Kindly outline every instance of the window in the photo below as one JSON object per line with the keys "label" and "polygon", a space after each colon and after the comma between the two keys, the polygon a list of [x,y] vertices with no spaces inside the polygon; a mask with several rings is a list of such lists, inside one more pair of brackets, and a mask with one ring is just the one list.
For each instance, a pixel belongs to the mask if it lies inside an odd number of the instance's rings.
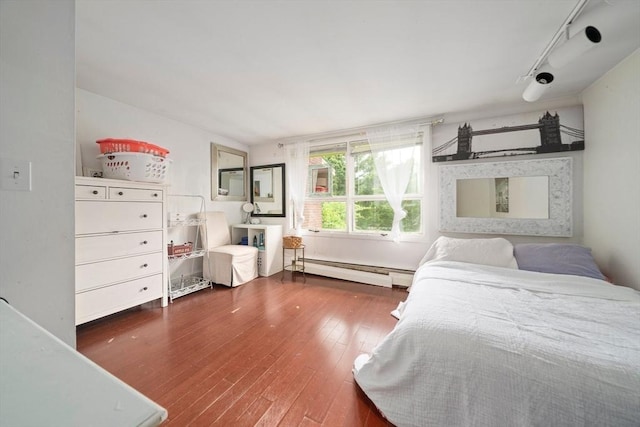
{"label": "window", "polygon": [[[394,213],[385,196],[377,175],[373,155],[366,140],[359,140],[327,145],[317,145],[310,148],[308,167],[309,171],[306,196],[303,228],[314,231],[339,232],[353,234],[386,234],[391,230]],[[420,139],[420,143],[391,144],[390,150],[415,150],[410,180],[402,205],[408,215],[401,221],[402,233],[422,234],[422,145]]]}

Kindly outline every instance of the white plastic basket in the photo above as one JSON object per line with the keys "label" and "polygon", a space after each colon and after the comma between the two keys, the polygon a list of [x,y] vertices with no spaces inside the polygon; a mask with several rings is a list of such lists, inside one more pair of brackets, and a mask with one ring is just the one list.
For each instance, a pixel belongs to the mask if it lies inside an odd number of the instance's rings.
{"label": "white plastic basket", "polygon": [[106,178],[155,183],[163,183],[167,175],[171,160],[163,157],[155,156],[151,154],[130,152],[120,152],[116,153],[104,154],[97,156],[102,162],[103,176]]}

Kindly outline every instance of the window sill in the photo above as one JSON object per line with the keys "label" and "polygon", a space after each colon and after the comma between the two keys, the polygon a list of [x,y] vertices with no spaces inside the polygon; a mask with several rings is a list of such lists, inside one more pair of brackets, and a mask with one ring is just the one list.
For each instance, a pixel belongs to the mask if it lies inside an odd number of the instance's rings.
{"label": "window sill", "polygon": [[[321,231],[315,232],[306,230],[303,233],[303,237],[335,238],[349,240],[363,240],[370,241],[393,242],[393,240],[389,234],[384,236],[379,233],[350,233],[335,231]],[[424,243],[426,238],[425,233],[418,233],[414,234],[409,234],[401,235],[399,241],[401,243]]]}

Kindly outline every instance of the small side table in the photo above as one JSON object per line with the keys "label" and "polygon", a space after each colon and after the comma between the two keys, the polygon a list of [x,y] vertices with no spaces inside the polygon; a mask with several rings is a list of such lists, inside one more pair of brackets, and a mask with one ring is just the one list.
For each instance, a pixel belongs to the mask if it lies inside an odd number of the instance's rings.
{"label": "small side table", "polygon": [[[293,280],[296,272],[301,272],[305,278],[305,253],[304,255],[305,246],[301,244],[301,246],[293,248],[288,248],[283,246],[283,267],[281,280],[283,280],[286,271],[291,271]],[[293,251],[293,257],[290,264],[286,264],[286,251]],[[298,252],[301,252],[302,258],[301,263],[298,257]]]}

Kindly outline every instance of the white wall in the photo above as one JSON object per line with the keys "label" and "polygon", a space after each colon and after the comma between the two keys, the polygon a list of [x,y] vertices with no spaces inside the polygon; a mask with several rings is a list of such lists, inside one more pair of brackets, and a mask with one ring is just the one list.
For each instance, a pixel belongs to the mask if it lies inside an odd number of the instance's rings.
{"label": "white wall", "polygon": [[70,345],[75,346],[74,259],[74,181],[75,147],[74,141],[75,5],[73,0],[43,1],[12,1],[2,0],[0,6],[0,157],[26,160],[32,163],[32,192],[0,190],[0,295],[5,298],[16,308]]}
{"label": "white wall", "polygon": [[[224,211],[230,224],[242,221],[241,202],[226,201],[222,202],[211,201],[211,174],[210,146],[212,142],[247,152],[249,147],[200,129],[78,88],[76,92],[77,132],[76,138],[80,148],[83,167],[101,169],[101,162],[96,158],[100,153],[96,140],[107,138],[127,138],[149,142],[167,148],[170,152],[168,156],[172,161],[167,181],[169,194],[187,194],[204,196],[206,203],[206,209]],[[169,200],[169,211],[175,209]]]}
{"label": "white wall", "polygon": [[584,244],[591,247],[601,269],[617,283],[640,289],[640,57],[640,50],[637,50],[596,82],[583,93],[585,117],[585,133],[589,142],[584,159],[584,230]]}

